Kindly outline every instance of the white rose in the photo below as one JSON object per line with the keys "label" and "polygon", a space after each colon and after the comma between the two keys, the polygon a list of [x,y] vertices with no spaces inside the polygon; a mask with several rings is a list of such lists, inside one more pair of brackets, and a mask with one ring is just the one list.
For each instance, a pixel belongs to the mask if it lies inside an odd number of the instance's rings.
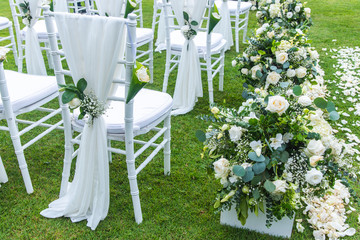
{"label": "white rose", "polygon": [[276,5],[277,4],[280,4],[280,0],[275,0]]}
{"label": "white rose", "polygon": [[6,58],[6,54],[11,50],[9,49],[4,47],[0,47],[0,62],[4,61]]}
{"label": "white rose", "polygon": [[240,140],[243,132],[243,129],[240,127],[236,126],[232,126],[229,131],[230,139],[231,141],[235,142]]}
{"label": "white rose", "polygon": [[262,145],[261,140],[257,141],[253,141],[250,143],[250,147],[251,147],[254,152],[255,150],[256,155],[259,157],[261,154],[262,149]]}
{"label": "white rose", "polygon": [[22,20],[23,24],[26,24],[24,25],[29,26],[30,24],[30,20],[29,22],[28,18],[23,18]]}
{"label": "white rose", "polygon": [[284,52],[283,52],[276,54],[276,62],[280,64],[284,64],[288,59],[288,54]]}
{"label": "white rose", "polygon": [[251,56],[250,59],[252,62],[256,62],[260,60],[261,56],[259,55],[255,55],[257,56]]}
{"label": "white rose", "polygon": [[303,35],[303,31],[302,30],[297,28],[296,31],[299,35]]}
{"label": "white rose", "polygon": [[80,106],[81,104],[81,103],[80,99],[76,98],[73,98],[68,104],[70,108],[70,109],[74,109]]}
{"label": "white rose", "polygon": [[271,182],[275,185],[276,189],[271,193],[274,194],[284,194],[286,191],[288,187],[288,185],[285,180],[278,180]]}
{"label": "white rose", "polygon": [[302,95],[304,96],[299,97],[298,102],[299,104],[305,107],[311,105],[312,103],[311,99],[307,96],[306,95]]}
{"label": "white rose", "polygon": [[315,186],[316,185],[318,185],[321,181],[323,177],[323,174],[318,170],[314,168],[313,168],[305,174],[305,178],[308,183]]}
{"label": "white rose", "polygon": [[183,34],[188,32],[190,29],[189,25],[185,25],[181,27],[181,31]]}
{"label": "white rose", "polygon": [[278,45],[278,50],[281,51],[285,51],[285,52],[289,50],[292,46],[290,42],[285,40],[281,40],[279,47]]}
{"label": "white rose", "polygon": [[142,67],[136,71],[136,75],[139,81],[142,82],[146,82],[146,83],[150,81],[150,78],[147,72],[147,70],[144,66],[140,66]]}
{"label": "white rose", "polygon": [[220,111],[217,107],[213,107],[211,110],[211,112],[215,115],[219,113]]}
{"label": "white rose", "polygon": [[269,38],[273,38],[275,35],[274,31],[270,31],[272,32],[267,32],[268,39]]}
{"label": "white rose", "polygon": [[274,85],[277,84],[281,77],[281,75],[274,71],[272,72],[270,72],[267,77],[266,80],[269,83]]}
{"label": "white rose", "polygon": [[241,71],[242,74],[247,75],[248,75],[249,71],[247,68],[242,68]]}
{"label": "white rose", "polygon": [[232,60],[232,67],[235,67],[237,65],[237,61],[236,60]]}
{"label": "white rose", "polygon": [[315,49],[314,51],[310,51],[310,58],[313,60],[317,60],[319,57],[319,55],[317,51]]}
{"label": "white rose", "polygon": [[261,18],[262,14],[262,12],[261,11],[257,11],[256,14],[256,18]]}
{"label": "white rose", "polygon": [[304,12],[305,12],[307,18],[310,18],[311,10],[310,8],[304,8]]}
{"label": "white rose", "polygon": [[252,77],[253,79],[257,79],[256,72],[259,71],[261,72],[261,66],[260,65],[256,65],[251,68]]}
{"label": "white rose", "polygon": [[270,18],[274,18],[277,17],[280,12],[280,4],[273,4],[271,5],[270,6],[269,10],[270,14]]}
{"label": "white rose", "polygon": [[324,154],[325,150],[326,150],[321,141],[322,140],[317,140],[311,139],[313,140],[310,140],[307,147],[304,151],[307,156],[310,157],[316,155],[316,156],[320,156]]}
{"label": "white rose", "polygon": [[296,6],[295,8],[295,12],[300,12],[301,8],[300,6]]}
{"label": "white rose", "polygon": [[286,74],[287,76],[287,77],[291,78],[295,76],[296,75],[296,71],[292,69],[288,69]]}
{"label": "white rose", "polygon": [[217,179],[222,178],[226,178],[228,175],[230,170],[229,165],[230,167],[230,164],[228,160],[224,158],[220,158],[220,159],[213,163],[215,174],[215,178]]}
{"label": "white rose", "polygon": [[307,69],[306,68],[301,66],[302,67],[300,67],[295,70],[296,72],[296,76],[299,78],[303,78],[307,75],[306,74]]}
{"label": "white rose", "polygon": [[281,115],[288,109],[289,105],[288,101],[284,98],[284,97],[276,95],[278,96],[273,96],[269,97],[268,104],[266,108],[266,110],[267,110],[274,113],[275,112]]}
{"label": "white rose", "polygon": [[319,156],[313,155],[315,156],[311,156],[310,159],[310,165],[313,167],[315,167],[319,161],[322,161],[324,157],[323,156]]}
{"label": "white rose", "polygon": [[293,17],[293,13],[292,12],[288,12],[286,16],[288,17],[286,18],[292,18]]}
{"label": "white rose", "polygon": [[256,35],[259,35],[263,33],[264,31],[265,30],[261,27],[256,30]]}

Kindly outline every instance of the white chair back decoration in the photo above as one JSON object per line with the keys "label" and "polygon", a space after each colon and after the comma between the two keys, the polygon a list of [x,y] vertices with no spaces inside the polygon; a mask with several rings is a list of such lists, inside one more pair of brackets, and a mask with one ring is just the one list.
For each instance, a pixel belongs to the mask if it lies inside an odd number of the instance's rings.
{"label": "white chair back decoration", "polygon": [[126,7],[124,4],[125,0],[95,0],[97,8],[101,17],[106,15],[115,17],[119,17],[123,15],[124,8]]}
{"label": "white chair back decoration", "polygon": [[213,32],[222,34],[224,38],[227,42],[226,45],[225,50],[229,50],[233,44],[232,28],[231,25],[230,12],[228,6],[228,0],[222,0],[222,3],[219,8],[219,12],[221,16],[221,20],[219,22],[215,27],[213,31]]}
{"label": "white chair back decoration", "polygon": [[54,12],[68,12],[68,5],[67,0],[53,0],[53,4]]}
{"label": "white chair back decoration", "polygon": [[[194,36],[187,38],[185,36],[185,43],[183,46],[179,64],[178,71],[173,99],[173,109],[172,115],[184,114],[192,110],[198,98],[203,96],[201,77],[201,71],[199,57],[197,48],[193,40]],[[191,27],[195,32],[200,26],[200,22],[205,10],[206,6],[208,0],[179,0],[175,1],[171,1],[171,4],[176,16],[177,21],[181,27],[184,34],[189,26],[185,24],[183,11],[187,13],[189,17],[189,22],[195,21],[199,24],[195,26],[193,24]]]}
{"label": "white chair back decoration", "polygon": [[41,12],[41,6],[42,0],[27,0],[29,1],[21,0],[16,0],[16,3],[20,5],[21,4],[28,3],[28,9],[25,13],[22,9],[21,12],[24,17],[23,21],[28,28],[26,32],[25,41],[25,56],[27,69],[27,73],[37,75],[47,75],[44,61],[40,47],[40,42],[39,44],[38,36],[36,31],[33,27],[38,20],[40,16]]}
{"label": "white chair back decoration", "polygon": [[[125,24],[126,20],[104,17],[81,16],[72,14],[54,13],[61,41],[72,76],[75,83],[81,78],[85,78],[88,84],[87,89],[91,89],[97,97],[99,101],[106,102],[107,97],[111,87],[116,66],[118,61],[119,53],[124,53],[125,49],[123,44],[119,41],[125,29]],[[87,226],[94,230],[101,220],[105,218],[108,212],[109,204],[109,168],[106,131],[105,122],[103,116],[94,119],[92,125],[86,124],[83,130],[77,159],[74,179],[69,188],[65,196],[61,197],[50,204],[48,209],[41,211],[42,215],[49,218],[54,218],[63,216],[70,217],[73,222],[77,222],[86,219],[88,220]],[[101,51],[91,51],[91,49],[101,49]]]}
{"label": "white chair back decoration", "polygon": [[[166,49],[166,42],[165,44],[166,38],[166,27],[165,23],[166,19],[164,11],[166,10],[168,15],[168,16],[172,14],[171,10],[172,9],[167,7],[165,8],[163,3],[162,0],[154,0],[154,6],[153,19],[152,28],[155,33],[155,26],[158,25],[157,34],[157,39],[155,45],[158,47],[154,50],[161,52],[161,51]],[[173,28],[174,26],[174,20],[175,19],[172,18],[168,19],[169,28]],[[166,0],[166,4],[170,4],[170,0]]]}

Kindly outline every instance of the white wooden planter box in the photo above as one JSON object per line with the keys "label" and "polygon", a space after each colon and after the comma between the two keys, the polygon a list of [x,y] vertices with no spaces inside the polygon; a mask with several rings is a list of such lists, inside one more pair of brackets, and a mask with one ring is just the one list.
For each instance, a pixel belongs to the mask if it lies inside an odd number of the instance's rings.
{"label": "white wooden planter box", "polygon": [[224,225],[228,225],[234,227],[247,229],[255,231],[261,233],[270,234],[268,235],[278,236],[286,238],[290,238],[291,236],[294,220],[294,218],[290,219],[288,217],[284,217],[282,220],[275,222],[275,220],[270,228],[266,228],[266,215],[262,212],[260,210],[258,216],[249,210],[247,220],[245,225],[242,225],[238,219],[237,214],[235,207],[232,207],[230,211],[221,211],[220,223]]}

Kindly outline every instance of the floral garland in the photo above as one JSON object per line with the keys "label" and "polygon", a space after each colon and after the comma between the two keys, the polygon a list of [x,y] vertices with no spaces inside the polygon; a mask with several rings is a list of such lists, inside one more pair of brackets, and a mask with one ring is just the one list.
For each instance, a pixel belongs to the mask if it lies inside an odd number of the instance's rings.
{"label": "floral garland", "polygon": [[[280,25],[277,21],[260,22],[260,27],[249,41],[250,45],[243,54],[231,63],[238,68],[245,80],[243,96],[246,100],[239,109],[225,108],[218,106],[211,108],[212,116],[200,116],[201,119],[212,122],[206,132],[197,131],[196,135],[205,145],[202,157],[209,156],[213,161],[209,168],[222,185],[218,193],[214,206],[217,211],[223,211],[235,206],[240,222],[245,225],[249,209],[257,215],[259,211],[266,212],[268,227],[274,220],[279,220],[286,216],[292,218],[295,213],[303,213],[313,230],[314,239],[325,239],[326,236],[332,239],[355,234],[355,229],[349,227],[345,222],[347,214],[354,210],[350,205],[350,197],[357,201],[356,195],[350,196],[349,181],[356,181],[357,173],[352,163],[352,146],[335,137],[336,130],[332,128],[328,121],[337,121],[340,117],[333,102],[326,99],[327,95],[323,71],[319,65],[319,55],[306,36],[309,25],[304,24],[297,28],[290,28],[291,24]],[[303,232],[302,219],[297,219],[297,230]],[[295,0],[282,1],[283,7],[286,3],[297,4]],[[272,4],[280,4],[279,1],[271,1]],[[288,23],[293,20],[287,18]]]}

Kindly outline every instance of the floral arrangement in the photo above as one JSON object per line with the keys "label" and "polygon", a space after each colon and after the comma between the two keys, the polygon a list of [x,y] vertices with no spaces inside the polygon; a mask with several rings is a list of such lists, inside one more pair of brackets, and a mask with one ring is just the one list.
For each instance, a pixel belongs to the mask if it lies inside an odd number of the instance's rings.
{"label": "floral arrangement", "polygon": [[184,23],[185,25],[181,27],[181,31],[184,36],[187,40],[190,40],[194,38],[197,34],[196,30],[192,27],[198,25],[198,22],[194,20],[191,20],[188,13],[184,11],[183,10]]}
{"label": "floral arrangement", "polygon": [[30,26],[31,24],[32,17],[31,15],[30,4],[29,2],[24,0],[23,2],[19,4],[20,9],[22,13],[22,17],[23,21],[22,19],[23,23],[27,26]]}
{"label": "floral arrangement", "polygon": [[211,9],[210,14],[210,19],[208,33],[210,34],[214,28],[219,22],[221,19],[221,17],[217,7],[215,3],[214,3]]}
{"label": "floral arrangement", "polygon": [[[245,79],[243,95],[246,101],[238,109],[215,106],[211,109],[212,116],[200,116],[201,119],[212,122],[204,134],[200,129],[196,134],[199,140],[204,142],[203,158],[207,156],[212,159],[209,169],[221,183],[222,187],[218,192],[214,206],[217,211],[229,210],[232,206],[236,208],[240,222],[245,225],[249,209],[256,215],[261,211],[266,213],[268,226],[286,216],[293,219],[296,215],[297,230],[301,232],[305,229],[302,224],[306,221],[313,230],[314,239],[334,239],[355,234],[355,229],[346,224],[347,215],[355,209],[351,206],[358,200],[349,187],[349,182],[357,180],[357,171],[352,160],[353,146],[335,137],[336,130],[332,128],[330,122],[339,120],[340,117],[333,102],[328,101],[323,71],[319,65],[319,54],[312,46],[306,36],[308,25],[302,25],[298,28],[281,25],[276,20],[263,23],[257,30],[255,34],[249,41],[250,45],[243,54],[232,62],[234,67],[238,67],[241,75]],[[272,4],[285,4],[277,1],[271,1]],[[285,1],[295,5],[297,1]]]}
{"label": "floral arrangement", "polygon": [[0,63],[6,60],[6,54],[11,50],[9,49],[4,47],[0,47]]}
{"label": "floral arrangement", "polygon": [[150,81],[149,70],[140,63],[136,61],[136,65],[133,71],[133,75],[130,84],[127,96],[126,103],[130,102],[143,87]]}
{"label": "floral arrangement", "polygon": [[305,8],[305,2],[304,4],[297,0],[260,0],[259,3],[258,11],[256,12],[256,16],[260,24],[269,23],[275,23],[282,27],[291,28],[309,27],[312,25],[311,12],[311,8]]}
{"label": "floral arrangement", "polygon": [[59,85],[62,88],[58,91],[63,92],[62,97],[62,102],[65,104],[69,103],[69,107],[72,111],[80,106],[80,114],[77,119],[81,119],[85,117],[85,115],[89,116],[88,124],[92,125],[94,119],[99,117],[104,114],[106,110],[105,103],[99,101],[94,93],[90,91],[85,92],[87,85],[87,81],[83,78],[78,81],[76,87],[72,82],[71,84]]}
{"label": "floral arrangement", "polygon": [[127,18],[128,16],[128,14],[132,13],[136,8],[137,7],[137,3],[132,0],[127,0],[125,12],[124,18]]}

